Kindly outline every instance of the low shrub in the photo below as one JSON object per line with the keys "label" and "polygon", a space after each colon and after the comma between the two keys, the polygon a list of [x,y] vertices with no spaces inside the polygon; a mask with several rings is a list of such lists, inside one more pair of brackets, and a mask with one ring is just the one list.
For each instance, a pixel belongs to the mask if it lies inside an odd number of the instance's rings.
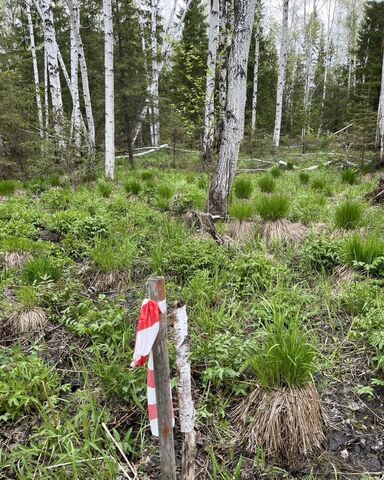
{"label": "low shrub", "polygon": [[349,185],[353,185],[357,183],[357,174],[355,170],[351,169],[344,169],[341,174],[341,178],[343,182],[349,184]]}
{"label": "low shrub", "polygon": [[249,220],[253,217],[254,213],[254,209],[252,205],[249,203],[242,202],[238,202],[230,206],[229,211],[229,216],[234,218],[240,221]]}
{"label": "low shrub", "polygon": [[357,228],[361,224],[363,213],[363,206],[359,203],[355,201],[348,200],[343,203],[337,207],[335,214],[335,223],[336,227],[341,228],[347,230],[351,230]]}
{"label": "low shrub", "polygon": [[132,194],[137,196],[140,192],[141,190],[141,186],[140,182],[134,179],[130,180],[129,180],[124,184],[124,188],[127,194]]}
{"label": "low shrub", "polygon": [[1,180],[0,183],[0,195],[7,196],[13,195],[16,189],[17,185],[17,183],[15,181],[11,180]]}
{"label": "low shrub", "polygon": [[249,199],[252,193],[253,189],[253,187],[251,179],[247,177],[243,176],[239,177],[235,180],[234,188],[235,194],[238,199]]}
{"label": "low shrub", "polygon": [[51,281],[55,282],[61,277],[62,271],[62,266],[58,262],[47,256],[40,256],[33,259],[26,263],[23,270],[23,278],[26,283],[30,284],[36,283],[40,283],[44,281]]}
{"label": "low shrub", "polygon": [[264,193],[271,193],[275,191],[276,185],[276,184],[273,178],[267,175],[263,175],[265,176],[260,177],[258,181],[258,183],[260,190]]}
{"label": "low shrub", "polygon": [[270,221],[275,221],[280,219],[285,218],[289,210],[289,202],[288,198],[281,195],[273,194],[275,195],[264,195],[257,201],[256,206],[256,211],[259,213],[263,220]]}

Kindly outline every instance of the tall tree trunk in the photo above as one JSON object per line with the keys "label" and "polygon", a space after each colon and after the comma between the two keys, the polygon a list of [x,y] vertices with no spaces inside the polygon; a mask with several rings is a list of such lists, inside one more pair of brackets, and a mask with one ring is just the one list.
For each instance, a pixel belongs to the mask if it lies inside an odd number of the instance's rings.
{"label": "tall tree trunk", "polygon": [[80,102],[78,82],[79,60],[78,37],[76,32],[79,19],[79,14],[80,4],[79,0],[69,0],[71,24],[70,33],[70,47],[71,84],[73,103],[71,130],[72,135],[73,133],[74,142],[76,149],[76,154],[79,155],[81,146],[81,119]]}
{"label": "tall tree trunk", "polygon": [[286,69],[288,46],[288,16],[289,0],[284,0],[283,7],[282,29],[281,34],[281,41],[279,59],[279,64],[277,88],[276,105],[275,122],[273,138],[273,143],[275,147],[279,147],[282,116],[283,96],[284,90]]}
{"label": "tall tree trunk", "polygon": [[44,47],[44,117],[45,137],[48,138],[49,131],[48,133],[49,126],[49,86],[48,65],[47,54],[45,46]]}
{"label": "tall tree trunk", "polygon": [[32,59],[33,71],[35,87],[35,91],[37,110],[39,126],[40,137],[43,138],[44,134],[44,130],[43,117],[41,97],[40,91],[39,74],[37,62],[36,50],[34,32],[31,10],[31,0],[26,0],[26,11],[27,15],[30,38],[30,43]]}
{"label": "tall tree trunk", "polygon": [[87,124],[88,151],[89,164],[92,169],[95,156],[96,143],[95,136],[95,128],[89,83],[87,65],[80,30],[81,26],[80,19],[80,4],[79,0],[73,0],[78,2],[78,15],[75,19],[75,33],[78,50],[80,70],[82,86],[84,106]]}
{"label": "tall tree trunk", "polygon": [[47,56],[47,61],[51,99],[53,113],[52,118],[56,144],[59,159],[63,159],[65,146],[64,132],[64,114],[60,78],[60,74],[58,58],[58,53],[52,7],[51,0],[40,0],[40,5],[44,27],[44,43]]}
{"label": "tall tree trunk", "polygon": [[114,75],[113,52],[113,31],[112,8],[112,0],[103,0],[104,31],[105,61],[105,174],[107,178],[114,179],[115,171],[115,145],[114,141],[115,131],[114,106]]}
{"label": "tall tree trunk", "polygon": [[212,159],[212,153],[214,137],[214,126],[215,104],[214,100],[215,90],[216,66],[218,41],[219,35],[219,0],[211,0],[210,8],[209,31],[208,53],[206,86],[205,109],[205,117],[203,141],[203,158],[204,162],[210,162]]}
{"label": "tall tree trunk", "polygon": [[215,174],[210,187],[207,209],[211,213],[215,213],[225,216],[227,215],[228,201],[229,196],[236,172],[239,150],[244,131],[244,120],[246,96],[247,66],[255,12],[255,6],[256,0],[238,0],[234,18],[234,30],[228,64],[226,106],[223,129],[218,162]]}
{"label": "tall tree trunk", "polygon": [[378,123],[379,141],[380,163],[382,164],[384,161],[384,49],[383,51],[382,72],[381,79],[381,83],[380,96],[378,110]]}
{"label": "tall tree trunk", "polygon": [[151,121],[150,127],[151,131],[151,144],[155,147],[159,146],[160,138],[160,129],[159,106],[159,82],[160,68],[158,58],[157,26],[158,12],[158,0],[151,0],[151,45],[152,65],[150,89],[151,99],[151,108],[150,106],[151,113],[150,117]]}
{"label": "tall tree trunk", "polygon": [[251,129],[254,134],[256,127],[257,106],[258,86],[258,77],[260,49],[259,44],[260,43],[259,38],[259,27],[256,23],[255,34],[255,54],[254,61],[253,82],[252,101],[251,124]]}

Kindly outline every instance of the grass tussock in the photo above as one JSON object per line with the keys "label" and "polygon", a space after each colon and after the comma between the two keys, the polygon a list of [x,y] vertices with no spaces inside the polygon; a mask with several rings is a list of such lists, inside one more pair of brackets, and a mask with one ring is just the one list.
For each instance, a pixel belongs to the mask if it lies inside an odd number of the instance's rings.
{"label": "grass tussock", "polygon": [[249,203],[243,202],[239,202],[232,204],[229,208],[229,216],[241,222],[245,221],[246,220],[251,220],[254,215],[254,210],[253,206]]}
{"label": "grass tussock", "polygon": [[300,172],[299,177],[300,182],[304,185],[308,185],[310,178],[310,177],[309,173],[305,172]]}
{"label": "grass tussock", "polygon": [[286,217],[288,213],[289,209],[289,201],[287,197],[277,194],[272,195],[264,195],[257,201],[256,206],[256,210],[264,221],[276,221]]}
{"label": "grass tussock", "polygon": [[343,182],[350,185],[354,185],[357,184],[358,180],[357,174],[355,170],[351,169],[344,169],[341,174],[341,178]]}
{"label": "grass tussock", "polygon": [[13,312],[8,319],[6,327],[8,330],[13,331],[17,333],[29,333],[39,331],[44,329],[48,322],[48,319],[43,309],[39,307],[35,307],[31,309],[24,309],[19,312]]}
{"label": "grass tussock", "polygon": [[99,181],[97,185],[97,189],[100,195],[105,198],[109,198],[111,196],[113,189],[113,187],[111,183],[107,181],[103,180],[104,181]]}
{"label": "grass tussock", "polygon": [[4,255],[4,257],[3,262],[6,269],[13,269],[13,268],[17,269],[21,268],[32,259],[32,255],[28,253],[22,252],[9,252]]}
{"label": "grass tussock", "polygon": [[242,176],[240,177],[239,177],[235,180],[234,189],[235,194],[238,199],[243,199],[241,200],[249,199],[252,193],[253,189],[252,180],[248,177]]}
{"label": "grass tussock", "polygon": [[129,271],[133,263],[136,254],[137,248],[136,244],[131,239],[127,238],[123,239],[108,238],[106,239],[98,239],[94,248],[90,253],[90,257],[99,271],[103,273],[108,273],[120,271]]}
{"label": "grass tussock", "polygon": [[279,178],[282,174],[282,172],[279,166],[275,165],[270,169],[270,174],[275,178]]}
{"label": "grass tussock", "polygon": [[139,194],[141,190],[141,183],[138,181],[134,179],[133,179],[125,182],[124,187],[125,191],[127,194],[131,194],[136,196],[139,195]]}
{"label": "grass tussock", "polygon": [[62,267],[55,262],[54,260],[47,256],[39,256],[28,261],[25,265],[23,271],[23,278],[27,284],[31,284],[36,283],[40,283],[44,281],[51,281],[56,282],[61,277],[62,273]]}
{"label": "grass tussock", "polygon": [[261,235],[266,242],[267,243],[279,242],[286,243],[299,243],[303,241],[308,235],[309,229],[304,225],[300,223],[295,222],[291,222],[285,219],[273,221],[267,221],[263,222],[260,228]]}
{"label": "grass tussock", "polygon": [[226,234],[233,240],[234,240],[237,245],[241,245],[246,243],[254,239],[256,235],[256,227],[254,222],[236,220],[229,223]]}
{"label": "grass tussock", "polygon": [[348,200],[343,203],[337,207],[335,214],[335,223],[336,227],[346,230],[352,230],[356,228],[361,225],[364,210],[362,204],[355,201]]}
{"label": "grass tussock", "polygon": [[15,181],[11,180],[1,180],[0,183],[0,195],[3,196],[10,196],[14,194],[16,190],[17,184]]}
{"label": "grass tussock", "polygon": [[259,177],[258,183],[260,190],[264,193],[272,193],[275,191],[276,187],[276,183],[272,177],[267,175],[266,175]]}

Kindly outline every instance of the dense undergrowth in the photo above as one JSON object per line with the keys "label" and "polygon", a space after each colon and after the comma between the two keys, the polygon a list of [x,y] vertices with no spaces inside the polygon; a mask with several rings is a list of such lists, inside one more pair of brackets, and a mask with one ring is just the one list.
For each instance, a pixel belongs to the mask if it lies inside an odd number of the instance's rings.
{"label": "dense undergrowth", "polygon": [[[278,241],[267,244],[257,230],[248,240],[227,248],[185,226],[182,215],[189,210],[203,210],[209,181],[207,174],[150,168],[127,171],[120,167],[116,183],[101,181],[76,187],[44,181],[2,185],[0,209],[0,251],[3,265],[0,272],[2,340],[0,350],[0,434],[3,444],[0,454],[1,478],[35,479],[110,479],[118,477],[118,455],[100,425],[104,421],[140,470],[157,477],[157,446],[149,434],[145,405],[145,370],[130,368],[139,305],[146,293],[145,279],[154,273],[166,276],[168,304],[180,299],[186,302],[190,318],[194,393],[197,412],[197,428],[201,433],[198,462],[207,467],[205,478],[241,478],[241,471],[260,472],[268,477],[289,475],[281,468],[270,466],[263,456],[248,459],[247,452],[226,449],[224,439],[231,436],[230,410],[258,383],[279,386],[283,353],[265,348],[277,344],[298,354],[291,366],[284,362],[284,377],[297,384],[314,378],[321,394],[331,385],[348,383],[350,391],[370,403],[383,385],[384,349],[384,280],[383,207],[372,207],[363,198],[375,186],[375,179],[329,170],[305,173],[287,169],[261,176],[247,175],[235,185],[229,221],[272,221],[284,219],[309,226],[308,237],[297,243]],[[10,319],[14,313],[38,308],[44,311],[48,320],[43,333],[15,335]],[[350,355],[362,355],[358,378],[348,359]],[[7,264],[11,252],[29,254],[17,265]],[[171,347],[172,370],[175,374],[174,353]],[[310,479],[311,468],[304,471]],[[225,233],[225,223],[218,228]]]}

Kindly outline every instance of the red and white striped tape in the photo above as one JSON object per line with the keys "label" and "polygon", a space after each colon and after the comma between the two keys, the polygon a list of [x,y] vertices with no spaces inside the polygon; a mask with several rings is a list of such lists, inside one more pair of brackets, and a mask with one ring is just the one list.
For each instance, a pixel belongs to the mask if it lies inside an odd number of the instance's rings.
{"label": "red and white striped tape", "polygon": [[154,368],[152,350],[153,345],[159,332],[160,324],[160,314],[166,312],[166,300],[157,302],[149,299],[145,299],[142,304],[139,319],[132,365],[134,367],[144,366],[148,361],[147,382],[147,389],[148,411],[152,436],[159,436],[158,421],[156,399],[156,389]]}

